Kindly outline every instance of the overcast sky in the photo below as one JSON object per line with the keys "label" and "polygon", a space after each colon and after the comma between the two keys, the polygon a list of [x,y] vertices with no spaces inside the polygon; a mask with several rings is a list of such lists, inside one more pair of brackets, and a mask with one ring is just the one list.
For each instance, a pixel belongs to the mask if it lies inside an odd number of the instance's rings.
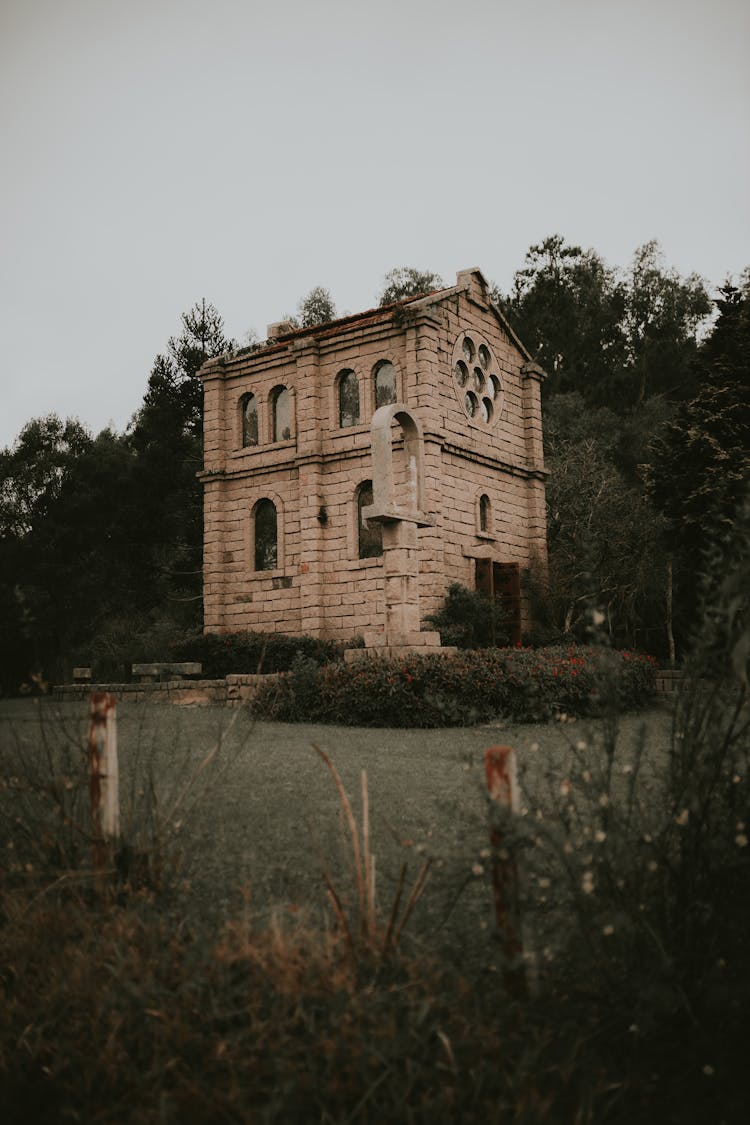
{"label": "overcast sky", "polygon": [[222,312],[228,334],[241,340],[251,328],[261,335],[316,284],[330,288],[340,313],[371,307],[387,270],[402,264],[435,270],[451,284],[457,270],[476,265],[506,290],[528,247],[552,232],[597,251],[612,265],[626,266],[637,246],[654,237],[679,273],[699,272],[713,287],[750,264],[750,4],[743,0],[279,0],[0,0],[0,111],[3,169],[0,178],[0,307],[3,359],[0,447],[11,442],[28,419],[51,412],[78,417],[95,432],[109,424],[122,430],[141,401],[154,357],[179,329],[179,314],[205,295]]}

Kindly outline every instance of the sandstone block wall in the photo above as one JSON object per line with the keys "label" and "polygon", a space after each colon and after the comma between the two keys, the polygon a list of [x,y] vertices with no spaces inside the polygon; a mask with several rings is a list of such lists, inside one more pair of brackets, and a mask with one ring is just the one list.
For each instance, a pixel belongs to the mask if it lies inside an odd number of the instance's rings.
{"label": "sandstone block wall", "polygon": [[[421,299],[287,335],[257,351],[211,361],[204,367],[204,606],[206,631],[221,632],[244,628],[345,638],[382,629],[385,609],[382,558],[358,558],[356,489],[372,477],[370,422],[375,409],[375,373],[379,362],[390,361],[396,373],[396,398],[416,414],[423,430],[427,504],[435,526],[418,529],[420,612],[435,612],[453,580],[473,588],[476,557],[528,566],[532,559],[545,559],[544,468],[542,461],[540,383],[542,377],[487,298],[487,287],[479,271],[463,271],[455,287]],[[493,396],[491,422],[467,415],[464,396],[474,385],[471,363],[466,388],[458,385],[453,366],[466,336],[474,345],[477,371],[479,343],[492,354],[482,384]],[[277,566],[272,570],[255,570],[254,508],[261,499],[270,499],[277,509]],[[360,412],[358,424],[342,428],[339,423],[338,381],[343,370],[354,370],[359,382]],[[290,437],[272,442],[272,401],[278,387],[288,389],[291,405]],[[258,445],[242,447],[242,400],[252,392],[258,408]],[[480,530],[479,496],[489,497],[489,526]],[[396,465],[400,440],[397,426],[394,431]]]}

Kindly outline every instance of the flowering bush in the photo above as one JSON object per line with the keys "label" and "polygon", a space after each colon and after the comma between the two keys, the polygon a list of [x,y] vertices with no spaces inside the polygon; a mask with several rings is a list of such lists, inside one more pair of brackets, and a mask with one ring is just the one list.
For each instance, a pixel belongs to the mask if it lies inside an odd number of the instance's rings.
{"label": "flowering bush", "polygon": [[264,716],[285,721],[325,722],[361,726],[430,727],[469,725],[500,716],[519,722],[543,721],[558,713],[593,715],[612,705],[631,707],[644,703],[654,691],[655,665],[653,658],[637,653],[570,645],[540,649],[510,648],[463,652],[455,656],[412,656],[402,659],[365,659],[349,664],[338,662],[319,667],[301,658],[293,667],[292,674],[263,689],[256,699],[256,712]]}

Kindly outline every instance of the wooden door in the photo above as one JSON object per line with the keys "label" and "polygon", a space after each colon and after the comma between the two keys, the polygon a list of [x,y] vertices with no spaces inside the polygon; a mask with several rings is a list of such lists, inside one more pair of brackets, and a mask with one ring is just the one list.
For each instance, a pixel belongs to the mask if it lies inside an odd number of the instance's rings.
{"label": "wooden door", "polygon": [[476,559],[475,582],[477,591],[499,602],[507,618],[510,645],[521,644],[521,608],[520,585],[520,568],[518,563],[501,563],[486,559]]}

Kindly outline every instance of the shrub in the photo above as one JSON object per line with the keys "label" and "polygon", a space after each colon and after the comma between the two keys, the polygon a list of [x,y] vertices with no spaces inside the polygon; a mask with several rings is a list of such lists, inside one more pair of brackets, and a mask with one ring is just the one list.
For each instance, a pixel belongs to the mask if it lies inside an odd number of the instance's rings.
{"label": "shrub", "polygon": [[425,620],[439,631],[442,644],[463,649],[487,648],[507,644],[511,639],[509,625],[509,614],[499,601],[477,591],[472,591],[458,583],[452,583],[448,589],[443,606],[437,613],[427,616]]}
{"label": "shrub", "polygon": [[307,636],[290,636],[286,634],[245,631],[223,634],[199,634],[173,647],[172,658],[176,660],[201,662],[204,675],[210,678],[220,678],[229,674],[286,672],[290,670],[298,655],[319,666],[341,658],[345,645],[339,642]]}
{"label": "shrub", "polygon": [[519,648],[491,649],[454,656],[412,656],[397,660],[374,658],[347,664],[340,662],[320,668],[299,662],[293,674],[263,688],[255,700],[256,714],[284,721],[326,722],[362,726],[431,727],[474,724],[498,716],[520,722],[542,721],[560,712],[582,715],[596,714],[614,706],[633,707],[644,703],[654,690],[655,660],[642,654],[589,647],[561,646],[535,650]]}

